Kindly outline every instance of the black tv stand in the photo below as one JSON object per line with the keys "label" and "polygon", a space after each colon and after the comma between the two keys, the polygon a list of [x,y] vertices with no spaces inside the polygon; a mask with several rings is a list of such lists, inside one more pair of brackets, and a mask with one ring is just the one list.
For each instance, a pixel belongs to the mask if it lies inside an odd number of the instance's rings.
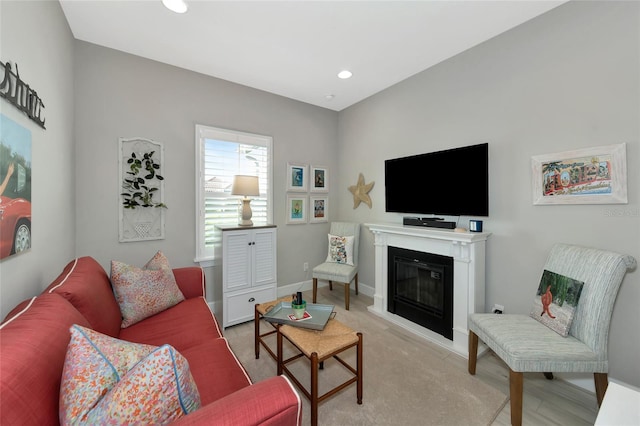
{"label": "black tv stand", "polygon": [[416,226],[437,228],[446,229],[455,229],[456,226],[456,222],[448,221],[444,221],[444,218],[429,218],[407,217],[403,217],[403,225],[408,226]]}

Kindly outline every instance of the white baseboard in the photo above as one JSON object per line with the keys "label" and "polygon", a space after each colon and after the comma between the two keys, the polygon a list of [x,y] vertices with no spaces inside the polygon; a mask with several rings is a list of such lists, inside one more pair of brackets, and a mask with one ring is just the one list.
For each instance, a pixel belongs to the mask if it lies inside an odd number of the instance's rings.
{"label": "white baseboard", "polygon": [[[299,291],[308,291],[312,290],[313,286],[312,280],[305,281],[277,287],[277,294],[278,298],[293,294]],[[375,288],[359,282],[358,287],[359,292],[367,296],[372,297],[375,293]],[[320,288],[328,286],[328,282],[324,281],[318,281],[318,287]]]}
{"label": "white baseboard", "polygon": [[594,378],[593,374],[589,373],[553,373],[555,377],[559,379],[572,384],[585,390],[595,394],[595,389]]}

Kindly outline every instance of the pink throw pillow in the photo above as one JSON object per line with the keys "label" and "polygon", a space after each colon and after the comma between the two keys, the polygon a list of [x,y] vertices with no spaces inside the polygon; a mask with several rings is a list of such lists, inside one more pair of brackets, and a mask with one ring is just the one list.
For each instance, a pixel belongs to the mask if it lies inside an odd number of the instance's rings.
{"label": "pink throw pillow", "polygon": [[121,327],[125,328],[146,318],[169,308],[179,303],[185,299],[177,284],[173,273],[168,261],[160,250],[144,267],[140,268],[117,261],[111,261],[111,280],[115,295],[121,311],[123,319]]}

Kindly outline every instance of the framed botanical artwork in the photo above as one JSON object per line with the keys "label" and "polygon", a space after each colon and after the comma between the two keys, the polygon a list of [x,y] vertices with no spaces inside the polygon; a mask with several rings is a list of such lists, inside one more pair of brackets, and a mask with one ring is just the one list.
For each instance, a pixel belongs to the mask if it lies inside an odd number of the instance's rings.
{"label": "framed botanical artwork", "polygon": [[621,144],[602,146],[551,154],[540,155],[532,157],[532,178],[533,204],[539,205],[552,204],[627,204],[627,194],[626,144]]}
{"label": "framed botanical artwork", "polygon": [[287,214],[286,223],[289,224],[301,224],[306,223],[307,209],[307,197],[305,196],[287,195],[286,214]]}
{"label": "framed botanical artwork", "polygon": [[328,184],[328,170],[326,167],[318,166],[311,166],[310,176],[311,180],[311,187],[310,192],[328,192],[329,189]]}
{"label": "framed botanical artwork", "polygon": [[294,192],[307,192],[308,182],[308,168],[306,164],[287,163],[287,191]]}
{"label": "framed botanical artwork", "polygon": [[314,196],[310,198],[310,214],[309,223],[315,223],[328,222],[328,206],[329,200],[327,196]]}
{"label": "framed botanical artwork", "polygon": [[119,242],[132,242],[165,239],[165,211],[167,207],[164,202],[164,168],[164,151],[162,142],[138,137],[134,138],[119,138],[119,205]]}

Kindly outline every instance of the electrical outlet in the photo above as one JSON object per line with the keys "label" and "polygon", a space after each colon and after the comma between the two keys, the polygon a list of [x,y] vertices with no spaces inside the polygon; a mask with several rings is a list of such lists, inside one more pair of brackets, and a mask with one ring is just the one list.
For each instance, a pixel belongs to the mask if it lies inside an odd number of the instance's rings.
{"label": "electrical outlet", "polygon": [[304,272],[308,271],[308,266],[309,268],[308,262],[304,262],[303,265],[303,270]]}
{"label": "electrical outlet", "polygon": [[494,304],[494,306],[492,312],[498,314],[502,314],[504,311],[504,306],[499,304]]}

